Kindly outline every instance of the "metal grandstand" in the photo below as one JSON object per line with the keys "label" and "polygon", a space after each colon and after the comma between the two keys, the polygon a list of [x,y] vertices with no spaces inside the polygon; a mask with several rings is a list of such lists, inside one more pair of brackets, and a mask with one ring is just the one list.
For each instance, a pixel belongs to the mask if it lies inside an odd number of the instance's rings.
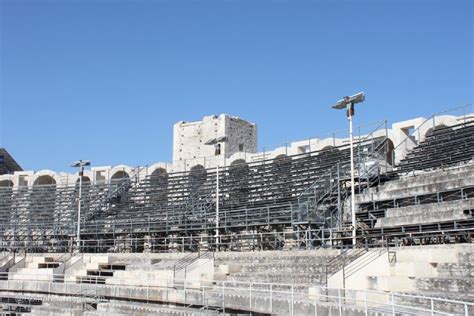
{"label": "metal grandstand", "polygon": [[[291,156],[283,155],[255,162],[239,160],[219,170],[219,237],[215,237],[216,221],[216,169],[198,165],[185,172],[167,173],[165,169],[157,169],[150,174],[140,167],[109,182],[97,183],[83,182],[82,197],[81,251],[93,252],[130,251],[188,251],[225,249],[232,250],[265,249],[283,249],[291,245],[307,249],[322,246],[346,246],[350,244],[350,228],[344,217],[345,201],[350,194],[349,181],[349,144]],[[64,186],[53,184],[0,188],[0,249],[5,250],[24,249],[35,252],[69,251],[73,249],[78,198],[78,185]],[[474,154],[474,122],[470,116],[466,116],[458,125],[433,129],[426,138],[415,145],[397,166],[392,166],[395,151],[387,134],[380,136],[375,131],[355,141],[357,194],[380,183],[415,170],[445,167],[471,161]],[[470,238],[474,224],[473,220],[443,222],[436,224],[417,224],[387,229],[374,227],[374,220],[385,213],[381,204],[361,205],[358,215],[358,241],[366,246],[377,245],[384,239],[392,243],[407,235],[438,235],[448,230],[455,238]],[[439,192],[425,197],[406,197],[386,203],[415,203],[445,196],[446,192]],[[464,188],[452,193],[451,198],[464,198],[473,196],[474,188]]]}

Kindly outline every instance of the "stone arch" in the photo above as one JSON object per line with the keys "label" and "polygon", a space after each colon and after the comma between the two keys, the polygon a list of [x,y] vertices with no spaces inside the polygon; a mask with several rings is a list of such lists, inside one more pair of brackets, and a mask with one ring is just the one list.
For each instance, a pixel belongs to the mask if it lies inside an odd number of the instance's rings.
{"label": "stone arch", "polygon": [[52,171],[48,170],[42,170],[40,171],[35,173],[32,178],[31,181],[28,181],[29,184],[34,186],[37,185],[58,185],[62,184],[62,182],[60,176],[56,173]]}
{"label": "stone arch", "polygon": [[56,181],[53,176],[49,175],[39,175],[35,180],[33,184],[34,186],[49,185],[56,185]]}
{"label": "stone arch", "polygon": [[156,181],[160,180],[161,181],[165,179],[166,179],[166,182],[168,178],[168,174],[166,170],[166,169],[160,167],[158,168],[157,168],[151,173],[150,178],[155,180]]}
{"label": "stone arch", "polygon": [[116,171],[111,177],[111,181],[119,181],[123,180],[128,179],[130,178],[129,174],[124,170],[118,170],[120,171]]}
{"label": "stone arch", "polygon": [[249,183],[250,169],[247,163],[244,159],[237,159],[231,163],[228,169],[227,188],[229,195],[229,205],[232,207],[237,207],[242,206],[247,204],[249,199]]}
{"label": "stone arch", "polygon": [[7,187],[13,187],[14,184],[13,181],[9,180],[1,180],[0,183],[0,187],[4,188]]}
{"label": "stone arch", "polygon": [[386,140],[386,162],[393,166],[394,160],[394,144],[392,140],[388,138]]}
{"label": "stone arch", "polygon": [[436,116],[426,120],[426,121],[416,128],[419,128],[415,135],[419,137],[418,142],[424,141],[427,136],[428,136],[436,130],[441,128],[453,126],[459,124],[460,122],[456,116],[448,115],[439,115],[441,116]]}
{"label": "stone arch", "polygon": [[285,154],[281,154],[275,157],[273,162],[275,166],[283,167],[284,166],[291,165],[291,158]]}
{"label": "stone arch", "polygon": [[[83,186],[85,184],[90,184],[91,180],[90,181],[90,177],[86,176],[82,176],[82,182]],[[77,176],[76,184],[78,185],[80,182],[80,178],[78,177]]]}
{"label": "stone arch", "polygon": [[273,160],[272,167],[272,192],[274,197],[280,199],[289,199],[292,195],[292,181],[291,176],[292,162],[293,164],[292,158],[284,154],[280,154]]}
{"label": "stone arch", "polygon": [[344,156],[345,152],[349,153],[349,148],[346,148],[341,150],[338,148],[331,145],[328,145],[319,150],[317,157],[318,160],[321,165],[326,165],[331,162],[337,162]]}
{"label": "stone arch", "polygon": [[53,176],[46,174],[45,175],[41,175],[36,178],[31,189],[31,199],[30,208],[28,213],[31,221],[35,221],[35,222],[52,224],[55,219],[56,190],[56,181]]}
{"label": "stone arch", "polygon": [[318,151],[321,153],[334,152],[338,150],[335,146],[331,145],[326,145],[328,146],[325,146]]}
{"label": "stone arch", "polygon": [[428,129],[425,134],[425,140],[428,136],[429,137],[435,132],[438,130],[439,130],[447,127],[449,127],[444,124],[441,124],[437,125],[433,127]]}
{"label": "stone arch", "polygon": [[160,209],[164,207],[168,204],[168,182],[169,176],[167,171],[163,168],[159,167],[154,170],[151,174],[149,178],[149,182],[148,195],[153,208],[156,209]]}
{"label": "stone arch", "polygon": [[207,178],[207,172],[205,168],[201,165],[200,164],[193,166],[190,170],[188,176],[191,192],[198,191],[205,182]]}
{"label": "stone arch", "polygon": [[235,167],[239,166],[246,165],[248,166],[247,162],[243,159],[237,159],[233,161],[230,165],[231,167]]}
{"label": "stone arch", "polygon": [[15,210],[12,210],[13,194],[13,185],[14,185],[13,181],[6,179],[8,180],[1,180],[0,183],[0,222],[7,223],[10,219],[12,215],[14,217]]}
{"label": "stone arch", "polygon": [[[91,179],[87,176],[82,176],[82,199],[87,201],[90,197],[89,196],[90,189],[92,184]],[[75,191],[77,194],[78,196],[80,182],[80,178],[78,176],[75,183]]]}

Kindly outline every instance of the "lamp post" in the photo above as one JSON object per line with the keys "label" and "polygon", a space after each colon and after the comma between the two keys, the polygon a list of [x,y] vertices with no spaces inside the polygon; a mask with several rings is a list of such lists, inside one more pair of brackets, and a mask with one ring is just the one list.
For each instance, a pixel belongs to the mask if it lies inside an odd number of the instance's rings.
{"label": "lamp post", "polygon": [[80,252],[80,234],[81,212],[82,190],[82,180],[84,172],[84,167],[86,166],[90,166],[90,161],[86,160],[78,160],[80,161],[73,162],[71,166],[72,167],[79,168],[79,189],[78,206],[78,210],[77,229],[76,242],[78,251]]}
{"label": "lamp post", "polygon": [[[216,172],[216,233],[215,231],[216,237],[216,248],[218,251],[219,245],[219,219],[220,221],[219,210],[220,212],[219,205],[220,201],[219,200],[219,188],[220,190],[219,183],[219,156],[220,158],[219,154],[217,157]],[[216,146],[216,151],[217,149],[217,143]]]}
{"label": "lamp post", "polygon": [[354,106],[357,103],[362,103],[365,99],[365,93],[361,92],[351,96],[347,96],[340,100],[331,107],[337,109],[346,109],[349,123],[350,143],[350,153],[351,175],[351,210],[352,232],[352,243],[354,247],[356,244],[356,232],[357,230],[356,225],[355,202],[354,163],[353,135],[353,116],[355,115]]}
{"label": "lamp post", "polygon": [[221,154],[222,149],[221,148],[221,143],[223,143],[227,141],[227,137],[225,136],[220,136],[222,137],[217,137],[212,139],[205,142],[205,145],[214,145],[215,149],[215,156],[217,157],[216,170],[216,204],[215,208],[216,214],[216,229],[215,233],[216,239],[216,249],[220,248],[219,247],[219,222],[220,218],[219,209],[219,192],[220,188],[219,179],[219,164],[220,160],[219,158]]}

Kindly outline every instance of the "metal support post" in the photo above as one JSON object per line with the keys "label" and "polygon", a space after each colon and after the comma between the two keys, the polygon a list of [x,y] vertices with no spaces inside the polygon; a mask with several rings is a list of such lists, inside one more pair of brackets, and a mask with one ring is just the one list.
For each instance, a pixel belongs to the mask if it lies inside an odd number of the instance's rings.
{"label": "metal support post", "polygon": [[318,314],[317,306],[317,302],[318,294],[315,292],[319,290],[318,289],[316,286],[315,290],[314,301],[314,311],[315,311],[314,315],[317,316]]}
{"label": "metal support post", "polygon": [[222,304],[223,312],[225,315],[225,282],[223,282],[222,291]]}
{"label": "metal support post", "polygon": [[339,311],[339,315],[342,316],[342,306],[341,295],[341,291],[342,290],[338,289],[338,303]]}
{"label": "metal support post", "polygon": [[291,315],[293,316],[294,314],[294,285],[292,285],[291,288]]}
{"label": "metal support post", "polygon": [[353,104],[351,103],[347,105],[349,125],[350,139],[350,156],[351,162],[350,160],[351,166],[351,207],[352,229],[352,243],[355,248],[356,242],[356,225],[355,202],[355,197],[354,164],[354,160],[353,137],[353,110],[352,112]]}
{"label": "metal support post", "polygon": [[205,297],[205,286],[206,288],[205,284],[202,284],[202,298],[201,305],[203,306],[207,305],[205,303],[206,298]]}
{"label": "metal support post", "polygon": [[337,199],[338,209],[338,227],[342,227],[343,223],[343,213],[341,200],[341,196],[340,177],[340,163],[338,163],[337,166],[337,185],[338,195]]}
{"label": "metal support post", "polygon": [[273,314],[273,284],[270,284],[270,303],[269,301],[270,307],[270,313]]}
{"label": "metal support post", "polygon": [[394,316],[396,315],[395,308],[395,302],[394,295],[395,294],[391,293],[391,299],[392,309],[392,313]]}
{"label": "metal support post", "polygon": [[368,316],[368,304],[367,291],[364,291],[365,295],[364,303],[365,309],[365,315]]}
{"label": "metal support post", "polygon": [[187,298],[186,295],[187,297],[186,286],[186,279],[185,277],[183,282],[184,298],[184,304],[186,305]]}
{"label": "metal support post", "polygon": [[217,158],[216,177],[216,234],[216,251],[219,250],[219,158]]}
{"label": "metal support post", "polygon": [[250,282],[249,289],[249,306],[251,312],[252,309],[252,285]]}

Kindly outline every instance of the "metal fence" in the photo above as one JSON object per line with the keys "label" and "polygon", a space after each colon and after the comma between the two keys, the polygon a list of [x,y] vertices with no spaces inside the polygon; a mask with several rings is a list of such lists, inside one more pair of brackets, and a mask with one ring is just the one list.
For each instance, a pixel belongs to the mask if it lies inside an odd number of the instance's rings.
{"label": "metal fence", "polygon": [[136,300],[148,303],[167,303],[193,305],[200,309],[210,307],[217,308],[225,313],[226,309],[233,310],[289,315],[313,315],[333,313],[341,315],[348,310],[357,310],[367,314],[375,312],[390,315],[462,315],[468,316],[474,314],[474,303],[419,295],[388,292],[344,289],[335,289],[309,284],[295,284],[261,283],[229,281],[199,280],[164,278],[152,278],[153,284],[145,284],[151,280],[144,279],[140,280],[146,285],[137,284],[137,279],[117,278],[106,280],[104,284],[99,284],[100,276],[95,284],[66,280],[63,275],[43,274],[16,274],[0,273],[0,290],[23,293],[28,292],[47,294],[70,295],[79,299],[84,297],[95,298],[101,301],[112,299],[119,300]]}

